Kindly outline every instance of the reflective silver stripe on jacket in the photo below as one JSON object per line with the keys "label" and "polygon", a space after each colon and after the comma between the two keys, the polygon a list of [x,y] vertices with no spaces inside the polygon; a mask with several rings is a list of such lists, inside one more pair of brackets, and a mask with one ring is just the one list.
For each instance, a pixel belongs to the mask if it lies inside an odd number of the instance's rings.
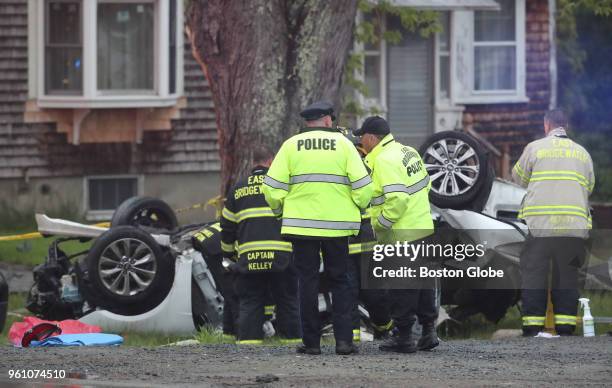
{"label": "reflective silver stripe on jacket", "polygon": [[383,186],[383,190],[384,194],[395,192],[404,192],[410,195],[415,193],[421,190],[427,186],[429,181],[429,175],[426,175],[423,179],[409,186],[406,186],[402,184],[395,184]]}
{"label": "reflective silver stripe on jacket", "polygon": [[375,206],[378,205],[380,205],[384,203],[385,199],[384,195],[380,195],[382,196],[374,197],[372,198],[370,203]]}
{"label": "reflective silver stripe on jacket", "polygon": [[273,188],[281,189],[287,191],[289,191],[289,185],[285,183],[278,181],[273,178],[269,176],[266,176],[263,183]]}
{"label": "reflective silver stripe on jacket", "polygon": [[350,184],[348,177],[344,176],[329,174],[304,174],[300,175],[295,175],[290,178],[290,184],[294,184],[311,182],[334,183],[348,185]]}
{"label": "reflective silver stripe on jacket", "polygon": [[386,228],[391,228],[393,224],[393,223],[384,217],[382,213],[381,213],[377,219],[380,224]]}
{"label": "reflective silver stripe on jacket", "polygon": [[334,221],[310,220],[304,219],[288,218],[284,218],[282,224],[283,227],[293,227],[314,228],[321,229],[344,230],[360,230],[360,222]]}
{"label": "reflective silver stripe on jacket", "polygon": [[367,185],[371,183],[372,181],[369,175],[367,175],[362,178],[356,181],[351,183],[351,186],[353,190],[356,190]]}

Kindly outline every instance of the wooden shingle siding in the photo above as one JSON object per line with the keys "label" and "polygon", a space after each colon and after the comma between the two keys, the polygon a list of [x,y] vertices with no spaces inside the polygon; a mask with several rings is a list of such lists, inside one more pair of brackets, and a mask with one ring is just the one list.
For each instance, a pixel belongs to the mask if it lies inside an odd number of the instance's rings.
{"label": "wooden shingle siding", "polygon": [[517,160],[526,143],[543,136],[543,115],[548,110],[550,99],[550,53],[548,0],[527,0],[526,5],[526,92],[529,99],[528,103],[511,104],[467,105],[464,113],[470,113],[474,121],[474,129],[484,136],[499,149],[509,149],[512,161]]}
{"label": "wooden shingle siding", "polygon": [[187,43],[184,50],[184,87],[188,105],[180,111],[180,118],[172,121],[172,131],[145,131],[142,144],[115,143],[85,144],[77,146],[68,144],[65,134],[58,133],[55,124],[24,122],[25,103],[28,97],[28,73],[27,0],[1,0],[0,5],[0,178],[46,177],[97,174],[204,172],[219,171],[220,167],[214,109],[207,83],[200,67],[191,55],[191,49]]}

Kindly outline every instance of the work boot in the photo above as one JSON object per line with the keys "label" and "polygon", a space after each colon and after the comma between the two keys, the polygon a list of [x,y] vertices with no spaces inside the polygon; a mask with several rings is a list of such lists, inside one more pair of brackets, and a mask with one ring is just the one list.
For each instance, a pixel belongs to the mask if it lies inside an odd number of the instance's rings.
{"label": "work boot", "polygon": [[434,322],[429,322],[431,323],[426,323],[422,325],[422,331],[421,336],[417,344],[418,350],[431,350],[439,345],[439,341],[436,330]]}
{"label": "work boot", "polygon": [[399,334],[392,337],[384,341],[379,347],[380,350],[401,353],[413,353],[417,351],[417,347],[416,347],[412,337],[412,328],[407,328],[403,330],[400,330]]}
{"label": "work boot", "polygon": [[301,345],[300,345],[296,348],[296,352],[300,354],[315,355],[320,355],[321,351],[320,347],[309,347],[303,344]]}
{"label": "work boot", "polygon": [[337,341],[336,344],[336,354],[340,355],[344,355],[357,354],[359,351],[358,347],[351,342],[341,341]]}

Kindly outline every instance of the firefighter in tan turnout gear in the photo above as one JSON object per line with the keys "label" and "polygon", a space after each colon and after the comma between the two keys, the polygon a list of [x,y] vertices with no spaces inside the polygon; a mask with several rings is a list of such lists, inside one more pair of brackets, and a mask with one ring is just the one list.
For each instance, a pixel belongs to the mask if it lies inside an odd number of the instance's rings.
{"label": "firefighter in tan turnout gear", "polygon": [[584,148],[570,139],[566,134],[567,121],[562,110],[552,110],[545,115],[544,122],[545,137],[528,144],[512,171],[513,181],[528,189],[518,216],[526,221],[531,235],[521,255],[523,336],[533,336],[543,330],[546,310],[548,279],[551,261],[553,267],[552,298],[556,331],[561,335],[572,335],[576,322],[578,292],[577,287],[577,270],[584,263],[585,251],[585,240],[591,227],[591,218],[588,199],[593,190],[595,181],[591,157]]}

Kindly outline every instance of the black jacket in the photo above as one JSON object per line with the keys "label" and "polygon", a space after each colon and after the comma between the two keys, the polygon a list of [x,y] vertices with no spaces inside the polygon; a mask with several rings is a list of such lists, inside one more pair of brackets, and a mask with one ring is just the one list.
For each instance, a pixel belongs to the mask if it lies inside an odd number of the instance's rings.
{"label": "black jacket", "polygon": [[282,239],[280,234],[281,222],[277,219],[265,200],[261,187],[268,168],[256,167],[248,177],[239,181],[228,193],[221,219],[222,236],[221,247],[225,257],[237,257],[240,270],[245,273],[280,271],[284,270],[289,263],[292,253],[291,243]]}

